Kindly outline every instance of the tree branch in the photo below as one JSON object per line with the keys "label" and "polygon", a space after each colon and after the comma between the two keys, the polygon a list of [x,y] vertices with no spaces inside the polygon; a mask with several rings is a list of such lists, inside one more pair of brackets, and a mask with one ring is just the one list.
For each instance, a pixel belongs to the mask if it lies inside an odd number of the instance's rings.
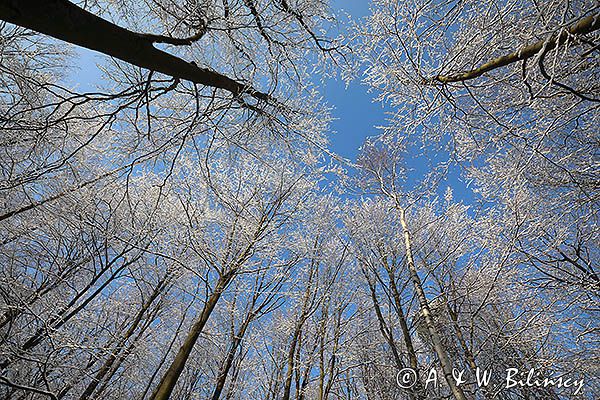
{"label": "tree branch", "polygon": [[207,26],[203,26],[197,33],[193,35],[186,38],[175,38],[168,36],[163,35],[147,34],[140,34],[141,36],[154,43],[165,43],[178,46],[186,45],[190,45],[203,37],[207,30]]}
{"label": "tree branch", "polygon": [[473,79],[478,77],[489,71],[506,66],[515,62],[533,57],[545,48],[545,51],[549,51],[565,43],[570,35],[578,35],[590,33],[596,30],[600,29],[600,14],[596,14],[583,18],[569,28],[558,33],[553,34],[549,39],[541,40],[533,44],[523,47],[517,51],[507,55],[502,56],[484,64],[477,68],[472,70],[448,75],[440,75],[430,78],[432,82],[450,83],[455,82],[460,82]]}
{"label": "tree branch", "polygon": [[31,392],[38,394],[41,394],[49,397],[54,400],[57,400],[57,396],[53,393],[48,391],[46,391],[32,387],[27,386],[14,383],[5,377],[4,376],[0,376],[0,382],[5,384],[8,386],[13,388]]}
{"label": "tree branch", "polygon": [[90,13],[67,0],[0,0],[0,19],[53,37],[67,42],[91,49],[140,67],[199,84],[226,90],[236,96],[246,93],[257,99],[267,101],[271,100],[269,95],[212,70],[195,65],[154,47],[153,43],[168,43],[177,45],[188,44],[201,37],[202,31],[192,37],[184,39],[170,38],[166,36],[142,34],[128,30]]}

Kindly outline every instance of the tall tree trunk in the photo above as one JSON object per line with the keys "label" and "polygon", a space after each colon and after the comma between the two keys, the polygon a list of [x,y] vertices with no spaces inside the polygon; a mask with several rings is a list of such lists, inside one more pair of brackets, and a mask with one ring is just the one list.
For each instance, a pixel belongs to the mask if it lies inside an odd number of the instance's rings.
{"label": "tall tree trunk", "polygon": [[[392,331],[387,325],[383,316],[375,288],[375,284],[368,278],[367,273],[363,268],[363,272],[368,283],[371,294],[371,298],[379,324],[379,330],[384,338],[388,343],[392,352],[398,371],[404,369],[404,364],[400,356]],[[409,392],[410,399],[425,399],[424,391],[419,379],[419,367],[414,349],[404,314],[401,307],[396,311],[400,321],[401,328],[405,343],[407,343],[407,348],[409,355],[409,360],[411,367],[417,375],[417,383]],[[410,351],[408,348],[408,343],[410,343]]]}
{"label": "tall tree trunk", "polygon": [[302,326],[298,324],[295,328],[290,346],[287,357],[287,366],[285,382],[284,391],[282,398],[282,400],[289,400],[290,398],[291,386],[293,377],[294,367],[294,363],[296,351],[297,344],[301,333]]}
{"label": "tall tree trunk", "polygon": [[311,267],[303,299],[302,307],[299,319],[295,326],[287,357],[287,368],[285,377],[284,390],[282,400],[290,400],[291,386],[294,373],[294,369],[296,353],[298,342],[302,333],[302,329],[310,313],[311,291],[313,280],[316,273],[316,268],[318,268],[318,263],[315,263],[313,259],[311,262]]}
{"label": "tall tree trunk", "polygon": [[421,311],[435,351],[438,357],[445,379],[449,386],[453,395],[456,400],[467,400],[462,389],[455,384],[452,373],[453,368],[439,334],[435,326],[430,308],[413,257],[411,236],[406,219],[405,209],[400,208],[400,218],[403,231],[407,261],[409,272],[415,288]]}
{"label": "tall tree trunk", "polygon": [[154,380],[160,371],[162,367],[166,361],[171,350],[175,344],[178,335],[185,321],[187,314],[192,304],[191,302],[185,309],[183,314],[177,326],[174,330],[174,334],[162,356],[158,364],[155,368],[153,373],[151,374],[141,395],[139,399],[145,399],[147,394],[152,387]]}
{"label": "tall tree trunk", "polygon": [[415,370],[418,374],[418,362],[414,348],[407,321],[402,307],[400,295],[398,288],[395,281],[395,277],[393,273],[389,273],[390,285],[391,290],[395,305],[396,312],[399,320],[401,329],[407,350],[408,355],[411,368]]}
{"label": "tall tree trunk", "polygon": [[181,374],[195,344],[219,299],[223,291],[231,280],[234,274],[230,273],[221,276],[217,283],[215,289],[212,293],[204,306],[200,316],[194,324],[188,334],[170,366],[162,378],[158,386],[152,395],[150,400],[165,400],[169,399],[178,379]]}
{"label": "tall tree trunk", "polygon": [[[372,301],[376,314],[380,331],[382,335],[387,342],[390,347],[396,366],[399,370],[403,369],[404,365],[402,361],[393,336],[393,332],[389,328],[383,316],[375,288],[374,283],[370,281],[369,277],[366,277],[369,287]],[[366,276],[366,272],[364,270],[363,272]]]}
{"label": "tall tree trunk", "polygon": [[[478,367],[473,353],[469,347],[463,333],[461,328],[458,323],[458,315],[450,305],[446,294],[443,294],[442,297],[445,304],[453,326],[458,341],[462,349],[468,364],[470,367],[473,373],[476,373]],[[480,389],[486,399],[492,399],[492,394],[490,394],[486,386],[482,386]]]}
{"label": "tall tree trunk", "polygon": [[327,326],[327,322],[329,315],[329,311],[330,301],[328,300],[322,307],[322,314],[321,321],[318,334],[319,336],[319,340],[318,344],[319,348],[319,370],[318,391],[317,400],[324,400],[325,394],[324,395],[325,387],[325,378],[326,374],[325,365],[325,355]]}
{"label": "tall tree trunk", "polygon": [[396,284],[394,274],[389,271],[390,286],[395,305],[396,312],[399,320],[402,333],[407,350],[410,365],[417,377],[416,383],[414,389],[418,398],[423,400],[425,397],[425,392],[422,384],[420,380],[420,377],[418,361],[408,325],[401,303],[400,293]]}
{"label": "tall tree trunk", "polygon": [[336,377],[335,371],[337,366],[337,355],[340,347],[340,343],[342,332],[342,327],[341,321],[344,308],[341,308],[336,311],[337,313],[336,318],[336,322],[333,335],[334,341],[333,348],[331,351],[331,357],[328,369],[329,369],[329,377],[325,386],[324,392],[322,392],[322,396],[317,400],[327,400],[331,391],[333,385]]}

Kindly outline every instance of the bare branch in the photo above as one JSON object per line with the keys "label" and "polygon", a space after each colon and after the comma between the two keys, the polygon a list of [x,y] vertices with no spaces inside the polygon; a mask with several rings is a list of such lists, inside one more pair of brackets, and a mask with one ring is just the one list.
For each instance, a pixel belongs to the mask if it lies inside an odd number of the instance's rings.
{"label": "bare branch", "polygon": [[596,14],[580,19],[578,22],[567,29],[553,35],[548,39],[540,40],[533,44],[524,47],[515,52],[497,58],[484,64],[477,68],[469,71],[446,75],[440,75],[430,78],[432,82],[450,83],[455,82],[460,82],[477,78],[485,73],[511,64],[515,62],[528,59],[536,55],[543,49],[547,51],[551,50],[565,43],[570,35],[581,35],[590,33],[596,30],[600,29],[600,14]]}
{"label": "bare branch", "polygon": [[13,388],[31,392],[44,395],[49,397],[54,400],[58,398],[54,393],[42,390],[32,387],[17,384],[7,379],[6,377],[0,376],[0,381],[8,386],[9,386]]}

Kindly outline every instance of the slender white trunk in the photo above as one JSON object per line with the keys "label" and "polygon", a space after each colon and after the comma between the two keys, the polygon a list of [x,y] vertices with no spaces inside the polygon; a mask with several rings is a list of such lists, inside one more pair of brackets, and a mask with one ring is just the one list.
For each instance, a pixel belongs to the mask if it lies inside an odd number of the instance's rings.
{"label": "slender white trunk", "polygon": [[410,275],[413,282],[419,303],[420,309],[433,344],[434,349],[438,357],[445,378],[451,390],[453,395],[456,400],[467,400],[461,388],[456,385],[452,373],[453,368],[434,323],[428,301],[425,294],[414,260],[412,250],[412,243],[404,209],[400,209],[400,218],[403,231],[407,261]]}

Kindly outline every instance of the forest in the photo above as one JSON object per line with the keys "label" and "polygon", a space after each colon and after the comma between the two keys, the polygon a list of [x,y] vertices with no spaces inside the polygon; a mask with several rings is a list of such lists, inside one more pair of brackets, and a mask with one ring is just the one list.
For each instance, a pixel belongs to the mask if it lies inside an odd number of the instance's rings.
{"label": "forest", "polygon": [[[0,400],[143,399],[153,400],[600,400],[600,2],[591,0],[0,0]],[[333,96],[327,93],[328,81],[355,87],[386,116],[363,133],[348,123],[338,132],[336,106],[360,101],[355,93]],[[356,156],[341,155],[333,139],[356,149]],[[81,65],[82,52],[94,53],[98,63]],[[364,16],[345,10],[364,8]],[[354,117],[368,118],[368,109]]]}

